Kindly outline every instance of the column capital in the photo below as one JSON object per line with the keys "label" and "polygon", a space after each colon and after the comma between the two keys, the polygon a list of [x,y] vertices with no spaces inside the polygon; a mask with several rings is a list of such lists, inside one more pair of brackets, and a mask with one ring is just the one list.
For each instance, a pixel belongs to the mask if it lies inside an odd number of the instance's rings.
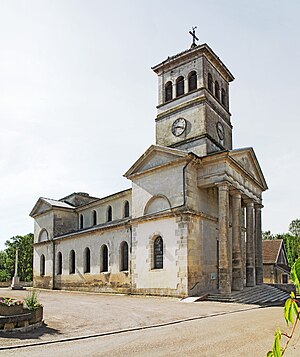
{"label": "column capital", "polygon": [[227,181],[223,181],[215,184],[218,188],[220,190],[224,190],[229,191],[230,183]]}
{"label": "column capital", "polygon": [[251,199],[248,198],[243,200],[247,207],[254,207],[254,201]]}
{"label": "column capital", "polygon": [[254,206],[255,209],[260,210],[265,207],[260,203],[255,203]]}
{"label": "column capital", "polygon": [[232,197],[241,198],[242,196],[242,192],[239,190],[234,188],[230,190],[230,194]]}

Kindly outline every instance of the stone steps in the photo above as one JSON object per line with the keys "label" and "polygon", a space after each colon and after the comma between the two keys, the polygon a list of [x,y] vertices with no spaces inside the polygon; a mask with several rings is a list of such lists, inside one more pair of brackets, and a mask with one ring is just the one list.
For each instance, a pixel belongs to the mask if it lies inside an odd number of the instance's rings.
{"label": "stone steps", "polygon": [[230,294],[209,294],[205,300],[211,301],[226,302],[247,304],[268,305],[283,305],[288,297],[289,299],[289,294],[275,287],[264,284],[253,287],[247,287],[240,291],[234,291]]}

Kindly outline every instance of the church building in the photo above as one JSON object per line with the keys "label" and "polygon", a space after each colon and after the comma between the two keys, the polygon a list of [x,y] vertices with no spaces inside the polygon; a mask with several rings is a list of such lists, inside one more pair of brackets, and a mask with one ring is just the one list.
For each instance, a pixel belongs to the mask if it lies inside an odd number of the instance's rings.
{"label": "church building", "polygon": [[263,283],[262,243],[261,228],[262,193],[268,188],[253,148],[233,149],[231,115],[229,109],[229,85],[235,78],[221,60],[207,44],[197,45],[193,43],[191,48],[168,58],[152,68],[158,79],[158,100],[156,122],[156,143],[148,148],[127,171],[124,175],[131,183],[131,188],[101,198],[93,197],[86,193],[76,192],[59,199],[39,198],[29,215],[34,218],[34,286],[41,288],[140,294],[164,295],[181,297],[198,295],[207,292],[217,292],[225,294]]}

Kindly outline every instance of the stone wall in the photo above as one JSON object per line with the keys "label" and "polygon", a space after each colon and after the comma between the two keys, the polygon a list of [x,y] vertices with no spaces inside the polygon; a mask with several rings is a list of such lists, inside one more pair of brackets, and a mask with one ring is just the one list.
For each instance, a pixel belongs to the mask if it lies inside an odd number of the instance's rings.
{"label": "stone wall", "polygon": [[[186,231],[183,235],[180,225],[176,218],[171,217],[167,218],[163,218],[139,222],[133,225],[132,230],[132,269],[133,273],[132,278],[132,293],[161,295],[178,296],[187,296],[187,259],[186,261],[187,246]],[[153,242],[157,236],[162,236],[164,250],[163,269],[153,269]]]}
{"label": "stone wall", "polygon": [[[127,242],[129,249],[129,262],[131,242],[130,228],[122,227],[89,232],[82,233],[74,236],[55,240],[55,258],[56,262],[54,287],[58,289],[87,290],[91,291],[130,292],[130,270],[126,272],[120,272],[120,246],[123,241]],[[34,287],[52,288],[53,284],[52,280],[53,268],[52,262],[53,258],[53,242],[49,242],[43,244],[35,245],[34,262]],[[108,262],[108,272],[100,273],[100,250],[103,244],[107,245],[109,257]],[[84,256],[85,248],[90,248],[90,272],[84,273]],[[75,273],[70,275],[70,253],[73,249],[75,253]],[[45,277],[40,275],[40,258],[43,253],[46,259]],[[58,253],[62,253],[62,274],[58,274],[58,270],[57,261]]]}
{"label": "stone wall", "polygon": [[155,170],[135,178],[133,179],[132,198],[134,203],[132,209],[132,218],[140,217],[144,215],[145,209],[147,204],[154,196],[161,195],[167,198],[172,208],[182,205],[184,203],[183,194],[183,171],[184,163],[180,163],[179,165],[172,165],[167,167],[162,170]]}

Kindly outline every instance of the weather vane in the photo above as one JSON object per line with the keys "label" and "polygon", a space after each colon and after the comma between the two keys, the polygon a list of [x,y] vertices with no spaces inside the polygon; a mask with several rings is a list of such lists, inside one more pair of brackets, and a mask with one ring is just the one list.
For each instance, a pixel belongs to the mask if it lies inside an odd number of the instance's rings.
{"label": "weather vane", "polygon": [[192,26],[192,31],[189,31],[189,33],[193,38],[193,44],[192,42],[191,48],[195,47],[197,46],[196,41],[199,41],[198,37],[196,36],[195,31],[197,28],[197,26],[193,27]]}

